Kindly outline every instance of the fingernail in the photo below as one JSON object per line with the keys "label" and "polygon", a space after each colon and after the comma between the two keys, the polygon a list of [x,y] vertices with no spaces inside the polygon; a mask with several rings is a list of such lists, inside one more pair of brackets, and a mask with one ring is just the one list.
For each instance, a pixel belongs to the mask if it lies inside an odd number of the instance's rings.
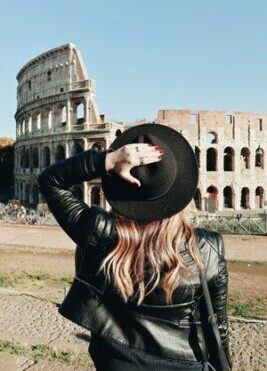
{"label": "fingernail", "polygon": [[157,158],[161,160],[162,158],[162,156],[160,156]]}
{"label": "fingernail", "polygon": [[161,150],[159,151],[161,155],[162,154],[164,153],[164,150]]}
{"label": "fingernail", "polygon": [[155,146],[155,149],[158,150],[161,148],[159,146]]}

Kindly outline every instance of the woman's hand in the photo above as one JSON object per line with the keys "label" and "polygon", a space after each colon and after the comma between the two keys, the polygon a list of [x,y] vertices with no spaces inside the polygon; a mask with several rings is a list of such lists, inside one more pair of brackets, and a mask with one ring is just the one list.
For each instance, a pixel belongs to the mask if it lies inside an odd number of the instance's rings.
{"label": "woman's hand", "polygon": [[134,177],[130,174],[130,170],[134,167],[160,161],[164,153],[164,151],[157,146],[152,145],[147,143],[131,143],[133,144],[128,144],[112,152],[107,153],[105,165],[106,165],[106,171],[113,171],[125,180],[140,187],[141,185],[140,181]]}

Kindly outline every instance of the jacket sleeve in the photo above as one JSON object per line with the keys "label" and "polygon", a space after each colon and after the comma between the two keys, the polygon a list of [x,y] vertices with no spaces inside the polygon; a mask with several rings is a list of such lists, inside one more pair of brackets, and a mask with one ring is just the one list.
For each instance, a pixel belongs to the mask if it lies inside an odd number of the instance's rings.
{"label": "jacket sleeve", "polygon": [[[232,363],[229,346],[229,326],[227,314],[227,307],[228,285],[228,274],[227,263],[225,257],[225,250],[223,238],[221,234],[217,232],[218,244],[218,273],[213,280],[209,283],[210,289],[210,293],[214,311],[217,315],[217,320],[219,331],[221,336],[222,344],[226,354],[230,366],[232,366]],[[213,365],[219,370],[219,361],[216,350],[210,353],[210,360]]]}
{"label": "jacket sleeve", "polygon": [[[48,167],[39,174],[38,181],[39,189],[43,196],[50,210],[59,224],[62,228],[76,244],[81,245],[88,242],[94,245],[98,244],[105,227],[105,219],[104,210],[101,214],[101,207],[90,207],[84,202],[75,196],[70,188],[72,185],[88,181],[106,174],[105,165],[105,158],[108,151],[103,151],[99,152],[94,149],[89,149],[79,154],[58,162]],[[97,230],[95,227],[96,223],[98,226]]]}

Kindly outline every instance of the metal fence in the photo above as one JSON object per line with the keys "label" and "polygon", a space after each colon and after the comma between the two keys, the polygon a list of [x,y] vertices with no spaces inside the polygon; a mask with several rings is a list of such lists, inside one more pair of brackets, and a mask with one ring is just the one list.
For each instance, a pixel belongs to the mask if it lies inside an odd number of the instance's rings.
{"label": "metal fence", "polygon": [[206,215],[201,215],[196,217],[193,221],[194,225],[198,227],[226,234],[236,234],[259,235],[267,235],[267,214],[244,215],[240,214],[229,216],[225,216],[207,213]]}
{"label": "metal fence", "polygon": [[[241,213],[234,215],[223,215],[212,213],[196,213],[193,217],[190,216],[191,220],[195,227],[198,227],[227,234],[267,235],[267,213],[263,214],[252,214],[246,215]],[[15,207],[11,204],[5,205],[0,203],[0,220],[7,222],[11,222],[19,224],[44,225],[57,225],[57,222],[52,214],[49,210],[38,210],[31,208],[27,208],[23,206]]]}

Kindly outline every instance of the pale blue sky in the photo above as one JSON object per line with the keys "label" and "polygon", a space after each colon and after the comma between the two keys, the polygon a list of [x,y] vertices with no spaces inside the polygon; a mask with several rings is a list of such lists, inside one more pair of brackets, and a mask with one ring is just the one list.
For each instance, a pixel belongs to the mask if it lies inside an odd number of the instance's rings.
{"label": "pale blue sky", "polygon": [[105,113],[109,119],[120,120],[132,123],[138,118],[146,117],[151,120],[156,117],[158,109],[210,109],[267,112],[267,0],[93,0],[73,1],[65,0],[27,1],[12,0],[1,3],[0,22],[1,55],[0,62],[0,100],[1,104],[0,117],[0,135],[15,136],[16,86],[16,73],[28,60],[49,49],[71,41],[81,50],[90,76],[96,80],[97,88],[97,99],[101,114]]}

